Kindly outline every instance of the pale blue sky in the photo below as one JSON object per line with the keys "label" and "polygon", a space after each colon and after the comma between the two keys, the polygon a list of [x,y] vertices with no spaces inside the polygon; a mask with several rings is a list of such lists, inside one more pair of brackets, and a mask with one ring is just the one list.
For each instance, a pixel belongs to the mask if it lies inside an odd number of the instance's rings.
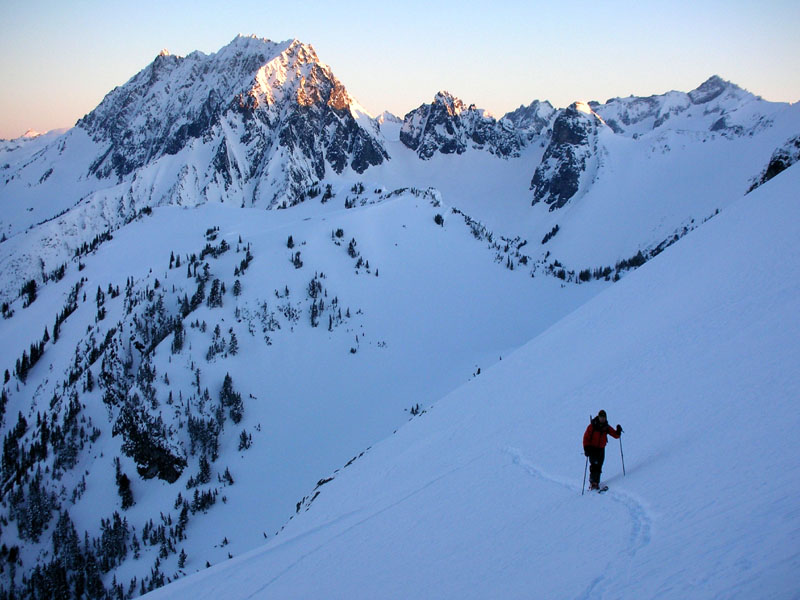
{"label": "pale blue sky", "polygon": [[632,2],[547,2],[496,0],[486,2],[409,0],[398,4],[351,0],[298,2],[194,0],[120,2],[115,0],[0,0],[0,138],[16,137],[29,128],[43,130],[70,125],[94,108],[113,87],[122,84],[151,61],[163,47],[178,55],[196,50],[213,53],[241,32],[278,41],[295,38],[311,44],[351,93],[373,114],[388,110],[402,116],[443,89],[498,116],[535,99],[547,99],[559,108],[579,99],[603,101],[613,96],[660,94],[673,89],[689,91],[714,73],[772,101],[800,101],[800,42],[800,4],[797,0]]}

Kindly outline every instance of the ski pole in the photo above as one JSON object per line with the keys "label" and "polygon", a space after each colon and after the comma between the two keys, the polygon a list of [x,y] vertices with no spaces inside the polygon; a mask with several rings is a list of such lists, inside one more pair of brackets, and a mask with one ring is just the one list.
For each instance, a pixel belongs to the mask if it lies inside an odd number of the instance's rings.
{"label": "ski pole", "polygon": [[[620,445],[620,449],[621,457],[623,472],[623,476],[625,476],[625,470],[624,457],[622,445],[621,436],[621,434],[619,439]],[[620,430],[620,433],[622,433],[622,430]]]}
{"label": "ski pole", "polygon": [[582,489],[581,495],[584,495],[585,486],[586,476],[588,465],[588,456],[587,454],[586,461]]}

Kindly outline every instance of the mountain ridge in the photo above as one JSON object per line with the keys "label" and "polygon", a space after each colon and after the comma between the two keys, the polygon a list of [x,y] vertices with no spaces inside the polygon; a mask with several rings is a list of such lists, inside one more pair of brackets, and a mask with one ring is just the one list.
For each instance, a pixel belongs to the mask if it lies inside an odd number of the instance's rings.
{"label": "mountain ridge", "polygon": [[[184,58],[160,55],[133,79],[107,96],[97,109],[79,121],[76,126],[86,129],[96,142],[111,142],[112,148],[92,164],[89,172],[103,178],[113,172],[121,177],[166,154],[175,155],[194,139],[212,136],[212,127],[218,129],[224,121],[230,129],[237,129],[237,121],[254,119],[267,129],[277,130],[278,140],[273,139],[258,127],[251,127],[247,137],[236,140],[224,135],[213,167],[229,186],[233,178],[249,179],[246,166],[232,165],[227,147],[243,141],[257,163],[269,162],[275,150],[269,147],[275,144],[291,153],[298,150],[303,159],[313,161],[312,173],[300,169],[291,175],[295,178],[324,176],[326,157],[335,171],[340,173],[348,159],[342,155],[334,155],[339,148],[324,138],[314,143],[301,138],[310,134],[301,113],[311,113],[319,106],[332,112],[315,116],[330,125],[336,124],[336,115],[345,122],[334,135],[344,137],[338,144],[368,144],[369,133],[362,133],[349,111],[354,101],[325,64],[320,61],[312,47],[295,40],[278,43],[239,36],[214,55],[193,53]],[[361,172],[370,164],[379,164],[386,155],[373,139],[373,146],[353,159],[352,168]],[[191,82],[187,92],[184,85],[174,101],[171,96],[171,74],[180,69],[189,72],[182,75]],[[312,149],[320,143],[329,155],[324,158]],[[153,128],[158,132],[155,138],[146,134]],[[126,118],[126,111],[131,103],[131,118]],[[256,146],[249,139],[258,136]],[[144,124],[140,121],[143,113],[147,115]],[[348,141],[353,134],[358,141]],[[291,111],[294,104],[300,111]],[[202,67],[202,77],[196,72]]]}

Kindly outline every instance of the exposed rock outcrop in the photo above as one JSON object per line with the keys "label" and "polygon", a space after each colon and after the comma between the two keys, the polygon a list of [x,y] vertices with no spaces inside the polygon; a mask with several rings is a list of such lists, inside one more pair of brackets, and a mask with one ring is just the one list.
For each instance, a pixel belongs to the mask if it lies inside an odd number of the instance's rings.
{"label": "exposed rock outcrop", "polygon": [[542,201],[550,206],[550,210],[560,208],[577,193],[586,179],[591,161],[596,160],[597,138],[598,127],[604,123],[585,103],[575,103],[557,115],[553,124],[551,137],[541,162],[536,169],[530,186],[534,193],[532,205]]}
{"label": "exposed rock outcrop", "polygon": [[522,144],[519,136],[510,122],[499,122],[486,112],[472,105],[468,107],[459,99],[446,92],[439,92],[431,104],[424,104],[406,115],[400,134],[400,141],[409,148],[417,152],[418,156],[425,161],[438,152],[444,154],[462,154],[470,148],[487,151],[500,157],[518,156]]}

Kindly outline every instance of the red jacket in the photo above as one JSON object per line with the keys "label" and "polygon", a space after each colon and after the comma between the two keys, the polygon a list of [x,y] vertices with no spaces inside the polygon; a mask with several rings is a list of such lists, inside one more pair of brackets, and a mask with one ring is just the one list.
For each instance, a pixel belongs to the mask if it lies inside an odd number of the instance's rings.
{"label": "red jacket", "polygon": [[620,434],[616,430],[606,423],[601,425],[596,417],[587,428],[583,437],[583,446],[603,448],[607,445],[607,435],[610,435],[615,438],[619,438]]}

